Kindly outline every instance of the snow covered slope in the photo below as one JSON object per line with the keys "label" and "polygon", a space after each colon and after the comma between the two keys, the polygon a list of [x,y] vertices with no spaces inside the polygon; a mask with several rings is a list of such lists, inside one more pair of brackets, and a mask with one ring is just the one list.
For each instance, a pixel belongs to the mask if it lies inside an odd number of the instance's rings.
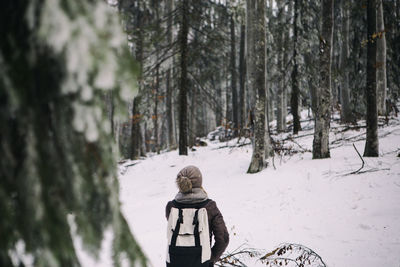
{"label": "snow covered slope", "polygon": [[[271,160],[268,168],[257,174],[246,174],[251,157],[251,145],[232,148],[217,148],[221,146],[236,144],[236,139],[228,143],[211,143],[206,147],[200,147],[186,156],[179,156],[177,151],[155,155],[128,168],[120,178],[121,198],[124,213],[134,233],[154,267],[165,267],[166,241],[166,231],[165,204],[176,195],[175,177],[179,170],[189,164],[197,165],[203,173],[203,185],[210,198],[214,199],[223,214],[230,233],[230,243],[228,250],[232,251],[244,243],[249,247],[270,251],[281,243],[290,242],[306,245],[318,253],[330,267],[355,267],[400,266],[400,158],[396,156],[400,148],[400,122],[396,119],[391,121],[391,125],[379,129],[381,158],[364,158],[365,166],[358,174],[346,175],[361,168],[361,161],[352,145],[353,141],[362,155],[365,141],[356,141],[365,134],[365,129],[358,129],[341,132],[342,127],[333,123],[330,139],[332,143],[331,159],[313,160],[310,152],[300,153],[290,156],[275,156],[274,160],[275,170]],[[312,150],[312,130],[308,122],[304,122],[303,127],[310,130],[300,132],[294,143],[287,141],[286,145],[307,150]],[[248,260],[248,266],[262,266],[262,263]],[[274,138],[286,138],[286,134]]]}

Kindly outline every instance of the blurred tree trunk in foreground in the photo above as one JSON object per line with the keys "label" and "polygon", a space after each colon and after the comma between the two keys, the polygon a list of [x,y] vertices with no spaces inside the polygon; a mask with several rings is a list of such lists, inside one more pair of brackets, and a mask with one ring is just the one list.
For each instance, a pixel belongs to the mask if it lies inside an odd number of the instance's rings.
{"label": "blurred tree trunk in foreground", "polygon": [[[138,72],[132,61],[125,41],[126,37],[121,28],[115,12],[102,1],[97,2],[55,1],[14,1],[1,1],[0,8],[0,116],[0,145],[3,156],[0,165],[0,209],[1,213],[0,228],[0,266],[22,266],[26,265],[59,267],[64,266],[80,266],[73,242],[75,238],[80,238],[86,251],[96,257],[101,247],[105,231],[111,231],[113,238],[112,254],[114,266],[120,266],[122,259],[132,265],[146,266],[146,260],[120,211],[116,166],[117,150],[111,134],[111,126],[107,114],[104,92],[112,90],[116,106],[124,103],[133,97],[134,86],[137,82],[132,74]],[[28,255],[32,262],[27,264],[21,254]]]}

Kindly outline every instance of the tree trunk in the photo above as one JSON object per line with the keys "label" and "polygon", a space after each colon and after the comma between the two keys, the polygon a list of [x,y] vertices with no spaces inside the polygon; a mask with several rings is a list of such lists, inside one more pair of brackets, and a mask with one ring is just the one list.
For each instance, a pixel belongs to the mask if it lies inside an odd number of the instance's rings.
{"label": "tree trunk", "polygon": [[160,152],[159,145],[158,119],[158,102],[159,92],[158,94],[159,88],[159,67],[157,64],[156,71],[156,84],[154,90],[154,112],[153,116],[154,130],[154,144],[155,152],[159,153]]}
{"label": "tree trunk", "polygon": [[[250,173],[255,173],[260,171],[266,167],[265,156],[265,147],[266,135],[265,126],[266,110],[265,106],[266,104],[265,75],[266,68],[265,67],[265,11],[265,0],[248,0],[248,11],[252,12],[249,14],[255,14],[256,18],[256,23],[254,26],[254,37],[255,55],[250,58],[249,64],[254,64],[254,72],[250,73],[250,83],[254,85],[253,88],[257,90],[256,95],[255,121],[254,126],[254,147],[251,162],[247,172]],[[255,1],[255,5],[251,2]],[[250,10],[253,8],[254,6],[254,10]]]}
{"label": "tree trunk", "polygon": [[238,133],[239,120],[238,119],[238,110],[237,87],[236,60],[236,56],[235,25],[233,15],[231,15],[230,20],[230,28],[231,54],[230,58],[231,76],[231,81],[232,99],[233,131],[234,137],[236,137]]}
{"label": "tree trunk", "polygon": [[191,90],[191,100],[190,111],[189,130],[189,144],[188,142],[189,147],[193,147],[195,143],[196,133],[196,129],[197,125],[196,121],[197,117],[197,91],[195,87],[192,87]]}
{"label": "tree trunk", "polygon": [[255,18],[254,11],[255,13],[255,0],[246,0],[246,52],[245,50],[246,56],[246,65],[247,87],[248,96],[247,101],[248,101],[247,105],[249,108],[248,112],[251,113],[253,110],[255,103],[255,97],[254,95],[255,89],[253,89],[254,85],[252,81],[252,76],[254,76],[254,62],[253,58],[255,53],[254,50],[254,28],[256,23],[254,18]]}
{"label": "tree trunk", "polygon": [[367,66],[366,89],[367,114],[366,123],[367,124],[366,141],[364,153],[364,156],[369,157],[379,157],[379,145],[377,127],[377,98],[376,75],[376,56],[377,52],[376,45],[376,41],[373,36],[376,32],[376,0],[368,0],[367,13],[367,30],[368,34],[367,39],[368,42],[367,47]]}
{"label": "tree trunk", "polygon": [[139,95],[134,98],[132,106],[131,131],[131,144],[130,155],[130,159],[134,160],[139,158],[141,153],[140,152],[141,141],[140,134],[140,127],[141,115],[139,110],[139,106],[141,101],[141,95],[140,97]]}
{"label": "tree trunk", "polygon": [[[340,31],[338,27],[339,23],[337,23],[338,25],[334,24],[332,36],[332,41],[331,48],[332,46],[331,57],[331,74],[333,73],[332,72],[337,74],[339,70],[341,62],[340,53],[339,36]],[[331,112],[336,108],[338,108],[340,89],[339,90],[339,85],[337,77],[332,78],[332,74],[331,76]],[[333,21],[335,21],[336,17],[337,17],[335,13],[336,8],[341,7],[336,5],[340,2],[340,0],[336,1],[338,2],[334,2],[333,7]]]}
{"label": "tree trunk", "polygon": [[377,72],[377,82],[378,104],[378,115],[385,115],[386,113],[387,84],[386,73],[386,41],[384,20],[383,7],[383,0],[376,0],[378,4],[377,19],[377,30],[378,34],[377,43],[377,60],[376,64]]}
{"label": "tree trunk", "polygon": [[140,73],[138,79],[139,86],[139,90],[138,95],[134,98],[132,106],[131,131],[131,140],[130,159],[136,159],[144,154],[140,152],[147,152],[145,151],[141,151],[142,143],[144,141],[141,136],[141,130],[140,126],[142,117],[140,110],[140,106],[142,98],[142,77],[143,55],[143,30],[141,26],[143,22],[143,17],[142,11],[137,11],[136,22],[135,24],[138,26],[137,37],[137,41],[135,53],[136,60],[138,61],[140,68]]}
{"label": "tree trunk", "polygon": [[[287,125],[287,121],[286,120],[288,112],[287,113],[288,101],[288,84],[287,86],[288,82],[288,77],[286,77],[287,69],[286,69],[289,65],[289,61],[290,41],[291,40],[290,33],[290,29],[288,28],[284,36],[284,56],[283,54],[284,72],[285,77],[283,80],[284,84],[282,100],[283,106],[282,110],[283,114],[282,118],[284,126],[286,130]],[[293,9],[293,3],[291,0],[288,4],[288,8],[286,16],[286,21],[288,21],[289,22],[292,17]]]}
{"label": "tree trunk", "polygon": [[240,88],[240,94],[239,99],[240,97],[240,105],[239,109],[240,113],[240,121],[239,128],[242,129],[245,127],[246,121],[245,97],[245,79],[246,71],[245,50],[245,24],[242,23],[241,26],[240,48],[239,70]]}
{"label": "tree trunk", "polygon": [[294,9],[293,32],[293,68],[291,76],[292,80],[292,85],[291,102],[290,100],[291,108],[291,112],[293,116],[293,134],[297,134],[301,129],[299,111],[299,101],[300,93],[299,88],[298,67],[297,60],[298,32],[297,21],[299,9],[298,5],[299,5],[298,0],[294,0]]}
{"label": "tree trunk", "polygon": [[181,71],[180,84],[179,100],[180,104],[179,109],[180,109],[179,116],[179,155],[188,155],[187,146],[187,88],[188,84],[187,77],[187,57],[188,35],[189,27],[188,22],[189,0],[182,0],[182,14],[181,18],[180,41],[180,55],[181,53],[180,62]]}
{"label": "tree trunk", "polygon": [[215,108],[216,112],[215,117],[216,115],[216,124],[219,125],[217,126],[222,125],[223,118],[222,97],[222,87],[220,81],[221,73],[219,72],[215,74],[216,76],[216,81],[213,79],[212,78],[213,86],[216,90],[216,99],[217,105]]}
{"label": "tree trunk", "polygon": [[[274,89],[275,89],[272,83],[268,83],[266,78],[265,80],[266,84],[265,86],[266,90],[266,96],[267,102],[266,104],[267,108],[266,112],[267,116],[266,123],[267,130],[269,133],[269,122],[275,119],[274,108],[274,102],[275,102],[273,97],[271,97],[275,95]],[[266,27],[266,43],[269,43],[268,44],[272,42],[270,27],[272,26],[273,8],[273,0],[268,0],[268,6],[266,9],[267,24]],[[266,59],[266,76],[268,77],[272,76],[272,68],[268,68],[267,62],[267,58],[270,57],[274,62],[275,56],[272,52],[272,47],[270,46],[265,46],[266,52],[265,61]]]}
{"label": "tree trunk", "polygon": [[328,158],[330,157],[329,144],[329,134],[331,110],[331,65],[332,49],[333,27],[333,0],[322,0],[322,25],[319,50],[320,62],[320,75],[319,88],[317,88],[316,106],[314,138],[313,143],[313,159]]}
{"label": "tree trunk", "polygon": [[[171,151],[171,149],[175,149],[176,145],[176,141],[175,137],[173,119],[173,115],[172,98],[173,98],[171,70],[172,66],[169,66],[166,72],[166,115],[167,125],[168,143],[168,147]],[[173,17],[171,13],[173,9],[173,0],[167,0],[167,13],[168,17],[167,22],[167,37],[168,45],[172,44],[173,33],[172,28]]]}
{"label": "tree trunk", "polygon": [[[156,55],[156,63],[157,61],[155,77],[156,81],[153,93],[154,93],[154,112],[153,116],[154,136],[154,149],[157,154],[161,153],[160,152],[160,140],[159,123],[158,116],[159,118],[158,109],[159,102],[160,86],[160,66],[159,62],[160,54],[160,50],[159,43],[155,43]],[[155,2],[156,24],[156,33],[157,35],[161,34],[161,26],[159,10],[159,6],[160,2]],[[161,129],[161,135],[162,133],[162,127]]]}
{"label": "tree trunk", "polygon": [[283,0],[278,0],[278,19],[281,29],[281,33],[278,34],[278,38],[277,40],[279,49],[278,54],[278,67],[280,78],[278,85],[278,90],[276,95],[277,111],[277,131],[282,132],[286,130],[286,106],[284,94],[285,94],[285,81],[286,71],[285,67],[286,63],[284,59],[285,50],[284,45],[285,31],[283,30],[285,25],[284,2]]}
{"label": "tree trunk", "polygon": [[341,64],[340,69],[342,81],[341,86],[341,95],[340,93],[341,101],[341,121],[344,123],[352,123],[355,121],[350,104],[350,99],[349,76],[349,34],[349,23],[350,17],[348,3],[343,1],[341,4],[342,5],[341,9],[342,13],[342,35],[341,58]]}
{"label": "tree trunk", "polygon": [[229,126],[232,122],[233,120],[232,113],[232,109],[231,105],[232,101],[232,96],[230,88],[230,82],[228,78],[227,77],[229,76],[230,72],[230,59],[228,58],[226,58],[226,62],[224,65],[226,66],[225,70],[226,72],[226,79],[224,79],[225,83],[225,116],[227,128],[229,128]]}

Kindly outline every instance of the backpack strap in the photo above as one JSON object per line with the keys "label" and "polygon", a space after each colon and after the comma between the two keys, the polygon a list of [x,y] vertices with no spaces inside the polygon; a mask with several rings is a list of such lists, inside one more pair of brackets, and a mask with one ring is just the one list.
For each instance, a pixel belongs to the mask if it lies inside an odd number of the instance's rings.
{"label": "backpack strap", "polygon": [[179,216],[177,220],[175,228],[173,232],[173,234],[171,240],[171,245],[172,247],[176,247],[176,243],[177,239],[180,229],[180,224],[183,223],[183,213],[182,209],[179,209]]}
{"label": "backpack strap", "polygon": [[196,247],[200,247],[200,240],[199,229],[199,225],[198,214],[199,210],[197,209],[195,213],[193,221],[193,225],[195,225],[194,229],[195,245]]}

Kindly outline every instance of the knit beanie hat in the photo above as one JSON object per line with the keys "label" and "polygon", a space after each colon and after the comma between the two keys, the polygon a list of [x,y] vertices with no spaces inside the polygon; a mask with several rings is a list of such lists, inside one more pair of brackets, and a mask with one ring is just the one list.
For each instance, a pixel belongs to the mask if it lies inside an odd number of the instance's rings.
{"label": "knit beanie hat", "polygon": [[201,188],[202,186],[202,175],[200,171],[197,167],[193,166],[187,166],[180,171],[177,176],[176,182],[180,192],[186,194],[184,193],[189,193],[191,192],[193,188]]}

